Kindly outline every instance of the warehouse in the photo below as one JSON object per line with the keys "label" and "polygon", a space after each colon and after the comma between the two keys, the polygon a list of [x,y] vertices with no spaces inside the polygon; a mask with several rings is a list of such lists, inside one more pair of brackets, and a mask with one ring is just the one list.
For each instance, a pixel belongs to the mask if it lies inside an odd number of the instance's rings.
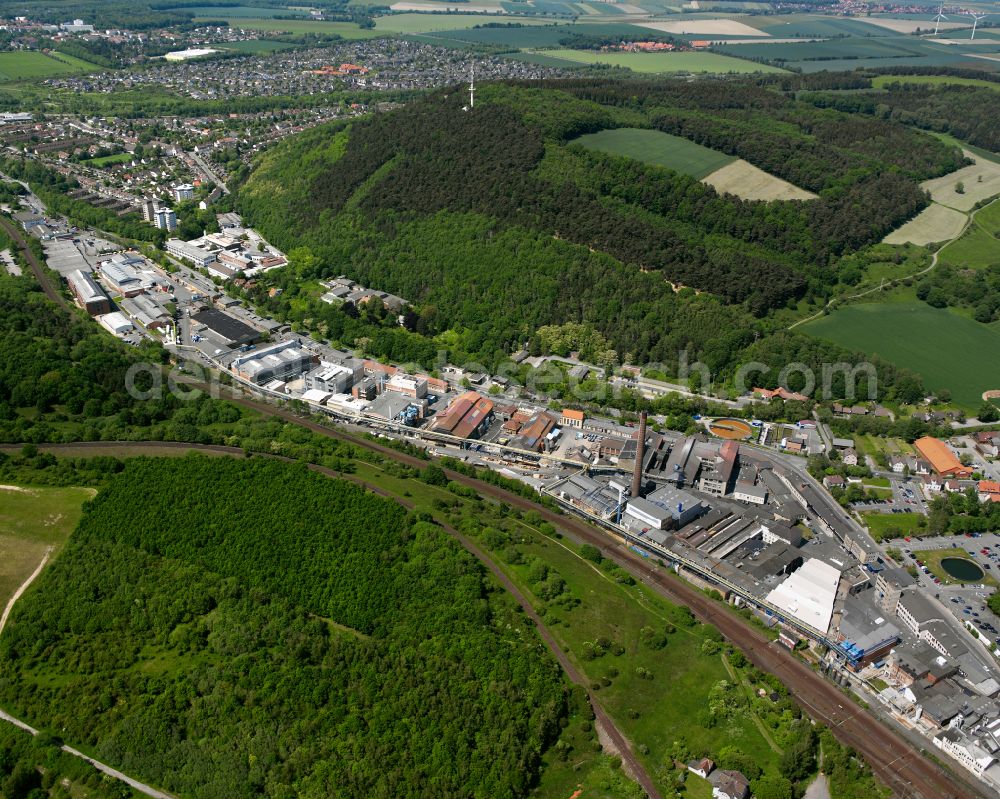
{"label": "warehouse", "polygon": [[133,324],[122,314],[116,311],[102,315],[98,319],[100,324],[116,336],[122,336],[126,335],[134,330]]}
{"label": "warehouse", "polygon": [[206,328],[222,339],[230,347],[241,346],[259,341],[262,334],[258,331],[238,320],[232,316],[216,309],[205,309],[192,316],[193,321]]}
{"label": "warehouse", "polygon": [[927,461],[938,476],[942,477],[967,478],[971,476],[973,470],[969,467],[963,466],[952,450],[942,441],[932,437],[926,436],[916,440],[914,444],[923,458]]}
{"label": "warehouse", "polygon": [[80,306],[93,316],[110,313],[111,308],[109,299],[103,290],[96,282],[91,275],[80,270],[75,270],[66,277],[70,289]]}
{"label": "warehouse", "polygon": [[835,567],[815,558],[808,558],[803,565],[769,593],[766,598],[769,603],[792,618],[824,634],[829,630],[841,574]]}
{"label": "warehouse", "polygon": [[461,438],[475,438],[482,434],[489,426],[493,418],[493,403],[489,400],[475,392],[469,391],[455,398],[444,411],[436,417],[432,426],[432,431],[451,434]]}

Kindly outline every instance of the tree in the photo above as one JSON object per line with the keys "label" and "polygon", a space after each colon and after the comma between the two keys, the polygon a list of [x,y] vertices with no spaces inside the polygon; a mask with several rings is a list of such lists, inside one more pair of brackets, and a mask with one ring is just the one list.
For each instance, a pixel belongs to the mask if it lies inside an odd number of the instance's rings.
{"label": "tree", "polygon": [[1000,410],[991,402],[987,401],[981,405],[977,414],[979,421],[986,423],[992,423],[1000,420]]}
{"label": "tree", "polygon": [[752,782],[752,793],[755,799],[792,799],[793,795],[793,788],[792,784],[786,777],[768,774]]}

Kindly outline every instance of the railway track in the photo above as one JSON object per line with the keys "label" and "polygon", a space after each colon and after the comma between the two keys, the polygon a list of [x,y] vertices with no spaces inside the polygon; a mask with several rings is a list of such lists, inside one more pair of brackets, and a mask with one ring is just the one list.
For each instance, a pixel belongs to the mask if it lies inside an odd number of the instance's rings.
{"label": "railway track", "polygon": [[[502,488],[450,470],[445,470],[449,479],[473,488],[481,494],[525,511],[535,511],[577,542],[595,545],[608,557],[671,601],[685,605],[701,620],[712,624],[759,669],[777,675],[813,719],[827,726],[841,744],[851,747],[864,757],[878,777],[901,799],[983,799],[986,795],[955,774],[925,756],[925,752],[857,705],[841,690],[789,653],[777,647],[757,630],[700,591],[661,569],[655,568],[607,533],[573,516],[556,513],[545,506]],[[326,426],[265,402],[241,395],[227,397],[237,405],[302,426],[317,433],[355,445],[414,468],[426,467],[427,461],[347,432]],[[208,390],[208,386],[191,383],[192,387]]]}

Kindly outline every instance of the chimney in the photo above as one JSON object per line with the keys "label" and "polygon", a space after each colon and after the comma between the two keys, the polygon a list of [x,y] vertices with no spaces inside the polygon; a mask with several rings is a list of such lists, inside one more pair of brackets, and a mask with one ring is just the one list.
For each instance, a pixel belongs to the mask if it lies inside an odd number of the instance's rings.
{"label": "chimney", "polygon": [[640,417],[636,450],[636,456],[631,491],[632,497],[639,497],[641,492],[645,441],[646,435],[646,430],[647,412],[642,410]]}

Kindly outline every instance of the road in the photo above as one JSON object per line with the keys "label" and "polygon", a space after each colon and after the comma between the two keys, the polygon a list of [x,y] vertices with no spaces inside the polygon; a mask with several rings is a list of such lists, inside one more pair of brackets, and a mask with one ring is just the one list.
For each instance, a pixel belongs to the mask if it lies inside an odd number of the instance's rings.
{"label": "road", "polygon": [[[879,777],[902,799],[977,799],[983,795],[958,776],[925,757],[918,748],[851,701],[843,691],[788,652],[778,648],[758,630],[692,586],[660,568],[656,568],[606,533],[575,517],[565,516],[520,495],[447,469],[449,479],[471,487],[483,495],[526,511],[535,511],[578,543],[589,543],[598,547],[610,558],[671,601],[687,606],[702,620],[716,626],[726,639],[741,650],[759,669],[779,676],[813,719],[828,726],[839,741],[862,754]],[[385,446],[297,416],[291,412],[248,397],[238,396],[230,400],[265,415],[284,419],[324,435],[368,449],[411,467],[422,468],[427,462]]]}
{"label": "road", "polygon": [[221,189],[224,194],[229,194],[229,190],[225,183],[201,155],[193,152],[187,152],[183,154],[192,159],[204,173],[206,177],[217,185]]}

